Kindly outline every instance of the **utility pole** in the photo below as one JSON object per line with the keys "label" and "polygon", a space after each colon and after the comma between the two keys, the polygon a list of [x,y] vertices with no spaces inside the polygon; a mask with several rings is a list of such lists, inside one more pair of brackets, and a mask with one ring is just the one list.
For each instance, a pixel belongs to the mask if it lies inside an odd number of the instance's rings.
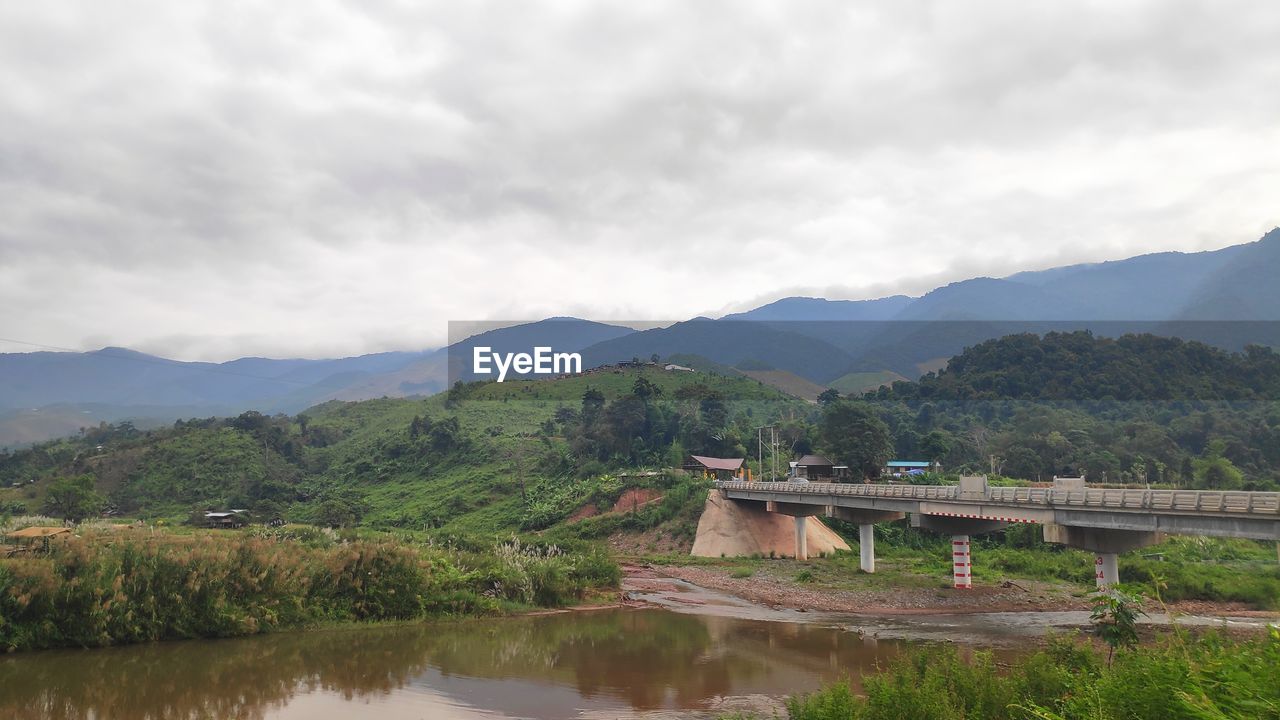
{"label": "utility pole", "polygon": [[757,428],[758,436],[758,460],[761,476],[764,476],[763,453],[763,431],[766,429],[770,430],[771,466],[770,481],[777,481],[777,461],[779,438],[776,426],[760,426]]}
{"label": "utility pole", "polygon": [[758,470],[761,475],[763,475],[763,426],[757,428],[758,434]]}
{"label": "utility pole", "polygon": [[770,426],[771,434],[771,446],[773,461],[771,480],[777,481],[778,473],[777,463],[779,446],[779,439],[776,426]]}

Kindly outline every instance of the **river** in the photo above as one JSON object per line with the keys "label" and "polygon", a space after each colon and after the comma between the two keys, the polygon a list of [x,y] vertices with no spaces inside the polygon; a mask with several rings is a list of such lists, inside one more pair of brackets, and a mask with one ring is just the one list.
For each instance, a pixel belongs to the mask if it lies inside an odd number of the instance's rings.
{"label": "river", "polygon": [[552,719],[710,717],[734,710],[777,708],[780,698],[842,678],[852,679],[888,661],[913,642],[965,640],[964,647],[989,646],[1005,660],[1033,644],[1028,636],[1043,633],[1046,625],[1072,625],[1081,620],[1071,614],[1033,613],[895,618],[781,615],[713,596],[702,606],[623,608],[519,617],[334,629],[220,640],[183,641],[104,649],[31,652],[0,657],[0,717],[33,720],[253,718],[468,720],[480,718]]}

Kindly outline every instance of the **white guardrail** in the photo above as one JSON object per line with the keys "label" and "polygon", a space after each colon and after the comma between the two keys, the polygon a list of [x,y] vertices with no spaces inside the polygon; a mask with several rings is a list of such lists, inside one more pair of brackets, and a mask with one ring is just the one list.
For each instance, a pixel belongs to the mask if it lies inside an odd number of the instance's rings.
{"label": "white guardrail", "polygon": [[752,490],[810,495],[834,495],[1030,505],[1175,512],[1193,512],[1268,515],[1280,515],[1280,492],[1168,490],[1084,488],[1079,490],[1013,487],[991,487],[984,496],[962,496],[958,486],[884,485],[877,484],[721,481],[716,486],[725,490]]}

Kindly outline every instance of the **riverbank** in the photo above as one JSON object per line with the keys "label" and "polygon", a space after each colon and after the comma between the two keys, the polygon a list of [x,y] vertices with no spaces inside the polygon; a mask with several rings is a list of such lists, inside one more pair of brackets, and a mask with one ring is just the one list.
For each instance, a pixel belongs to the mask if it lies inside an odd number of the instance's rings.
{"label": "riverbank", "polygon": [[[682,591],[675,580],[722,593],[765,608],[803,612],[837,613],[891,616],[1032,612],[1078,612],[1090,609],[1090,589],[1066,583],[1028,580],[978,584],[967,590],[952,589],[944,580],[892,572],[881,575],[833,572],[822,560],[799,562],[792,560],[725,560],[680,564],[665,560],[651,563],[634,557],[623,561],[625,592],[669,594],[676,603],[695,604],[705,601]],[[1180,601],[1166,604],[1169,611],[1178,614],[1268,619],[1280,619],[1280,612],[1260,611],[1240,602]]]}

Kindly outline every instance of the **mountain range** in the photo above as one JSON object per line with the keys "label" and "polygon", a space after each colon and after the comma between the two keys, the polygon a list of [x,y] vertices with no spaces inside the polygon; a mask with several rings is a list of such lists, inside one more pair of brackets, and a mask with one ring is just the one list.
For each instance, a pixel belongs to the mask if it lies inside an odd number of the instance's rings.
{"label": "mountain range", "polygon": [[586,368],[639,358],[694,357],[760,377],[790,378],[807,387],[832,386],[852,392],[895,379],[918,377],[974,343],[1014,333],[1085,329],[1110,337],[1138,331],[1199,340],[1236,351],[1249,344],[1280,345],[1280,231],[1279,227],[1252,243],[1199,253],[1164,252],[1113,261],[1018,273],[1004,278],[981,277],[952,283],[917,297],[898,295],[865,301],[791,297],[717,319],[697,318],[648,331],[572,318],[556,318],[484,331],[435,350],[384,353],[326,360],[243,358],[223,363],[181,362],[114,347],[84,353],[48,352],[0,354],[0,447],[25,444],[70,433],[97,422],[130,419],[140,424],[170,422],[175,418],[233,414],[248,410],[293,413],[323,401],[434,394],[457,380],[477,379],[468,369],[473,347],[486,346],[497,352],[528,352],[535,344],[581,354]]}

